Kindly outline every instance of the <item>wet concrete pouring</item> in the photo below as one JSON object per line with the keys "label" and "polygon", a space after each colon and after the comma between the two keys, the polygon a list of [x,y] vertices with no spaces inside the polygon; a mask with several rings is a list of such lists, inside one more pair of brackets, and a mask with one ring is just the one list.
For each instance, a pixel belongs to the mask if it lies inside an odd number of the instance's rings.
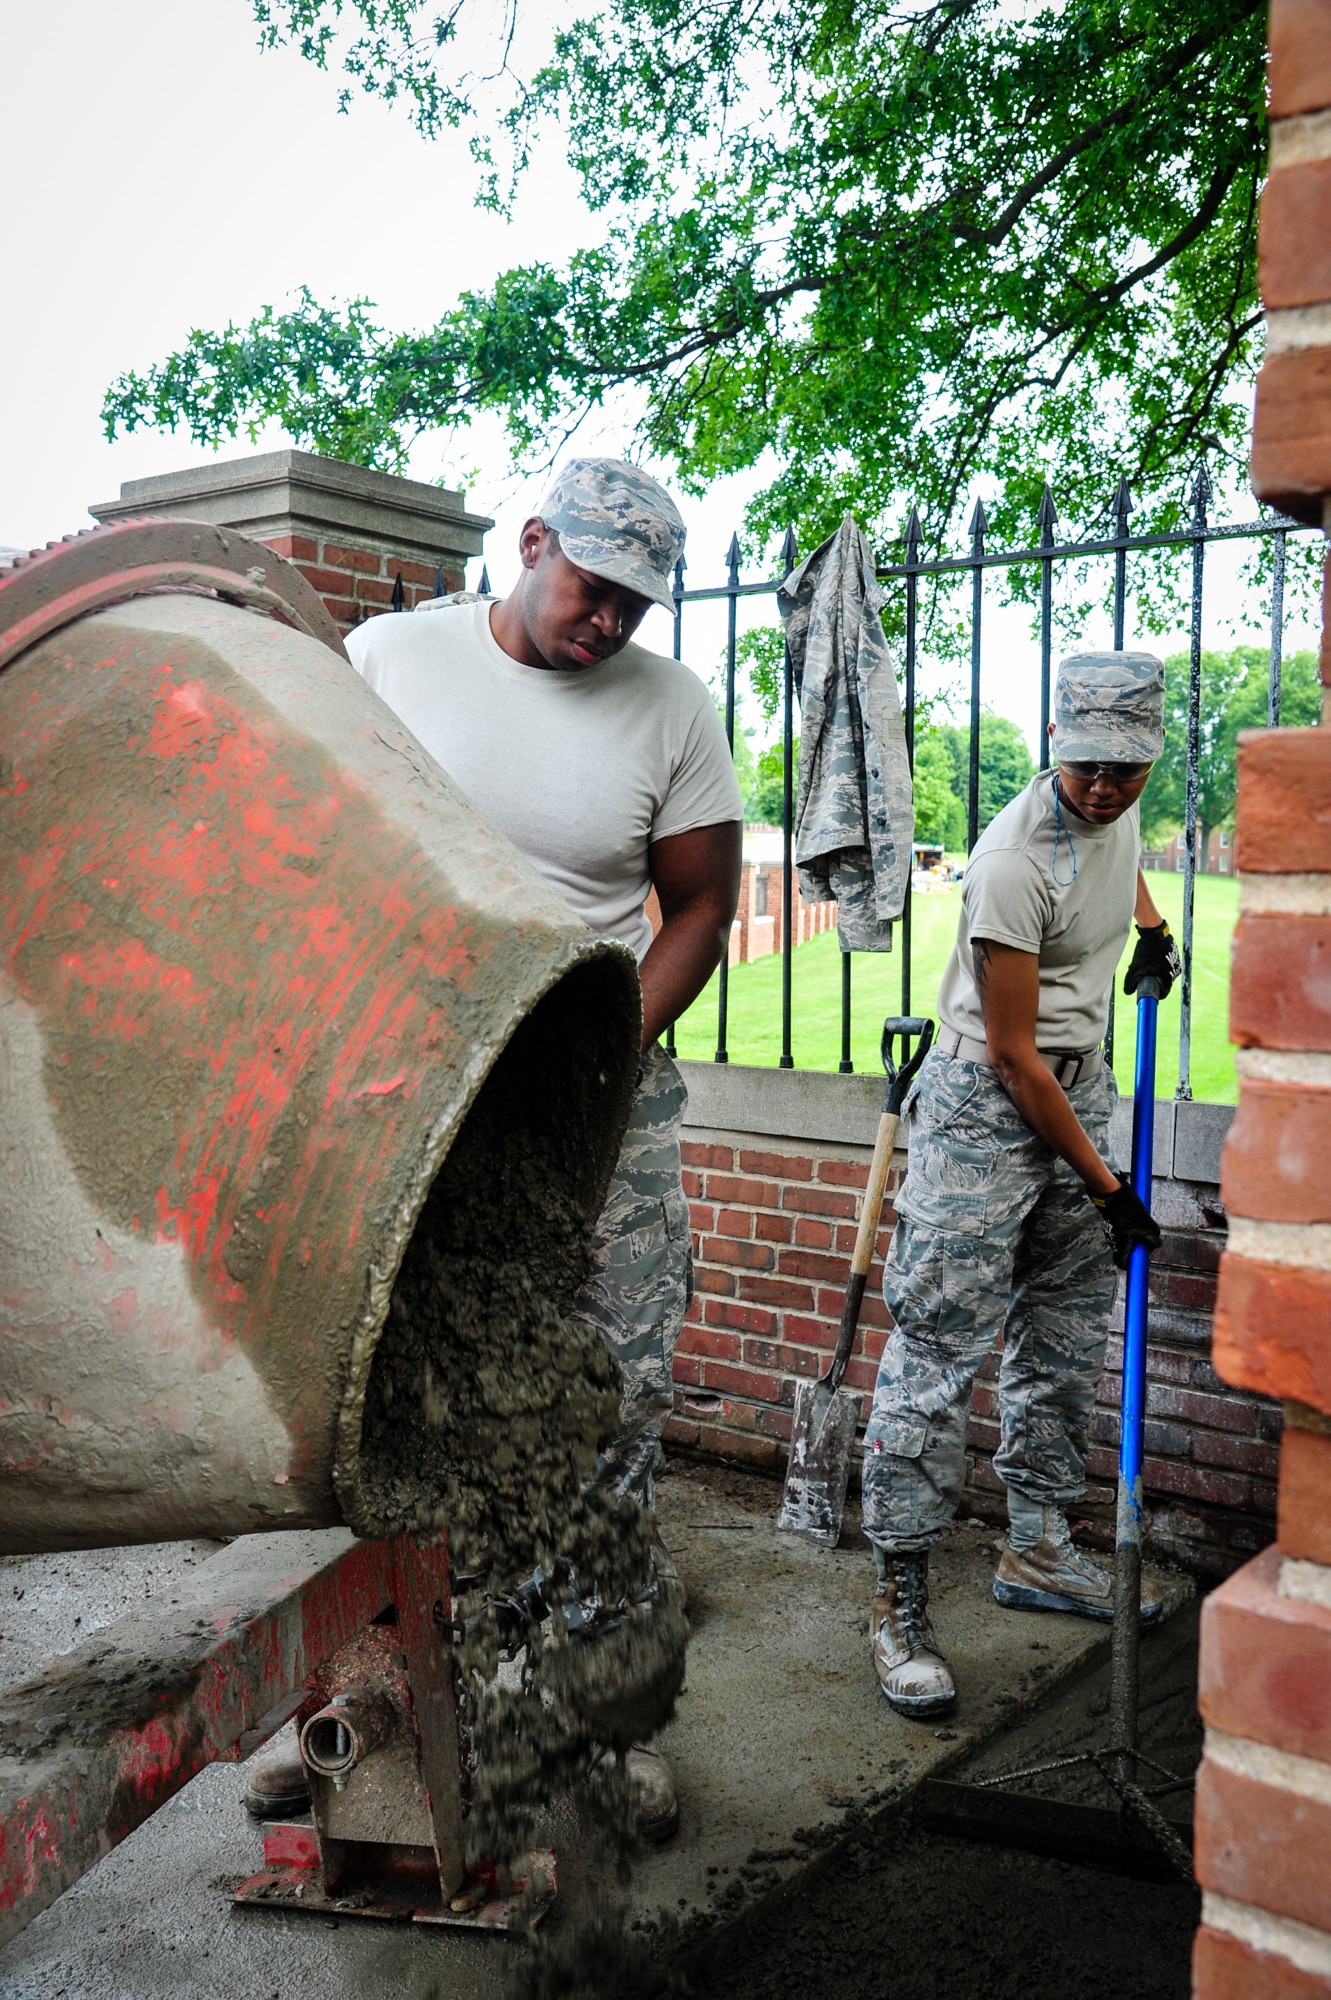
{"label": "wet concrete pouring", "polygon": [[[998,1611],[989,1596],[996,1532],[964,1523],[946,1541],[935,1564],[936,1623],[962,1688],[956,1715],[931,1728],[893,1716],[879,1695],[867,1657],[870,1556],[851,1532],[833,1554],[775,1532],[776,1486],[732,1471],[678,1462],[659,1488],[660,1527],[688,1586],[694,1638],[677,1714],[660,1739],[680,1780],[682,1831],[668,1846],[642,1856],[611,1927],[640,1948],[617,1981],[607,1945],[595,1973],[563,1982],[567,1993],[673,1990],[731,2000],[781,1994],[969,2000],[971,1996],[1183,1997],[1196,1892],[926,1834],[911,1819],[911,1805],[926,1778],[1010,1766],[1103,1736],[1107,1633],[1083,1620]],[[423,1935],[364,1922],[234,1910],[225,1893],[256,1866],[260,1833],[240,1808],[243,1766],[209,1768],[0,1953],[0,1995],[17,2000],[141,2000],[224,1992],[238,2000],[339,2000],[386,1992],[412,2000],[500,2000],[521,1979],[529,1948],[515,1939]],[[209,1543],[8,1560],[0,1569],[0,1678],[6,1685],[209,1557]],[[1195,1608],[1183,1608],[1144,1648],[1145,1718],[1153,1751],[1184,1769],[1198,1750],[1191,1701]],[[549,1815],[546,1835],[559,1854],[560,1899],[544,1927],[542,1990],[611,1888],[576,1796]]]}
{"label": "wet concrete pouring", "polygon": [[[536,1097],[529,1072],[541,1053],[528,1023],[518,1030],[481,1092],[428,1195],[401,1264],[367,1385],[362,1426],[361,1477],[370,1515],[388,1532],[426,1531],[448,1523],[455,1614],[466,1634],[455,1654],[460,1711],[466,1737],[467,1860],[508,1865],[532,1843],[541,1809],[568,1791],[602,1744],[619,1749],[654,1732],[671,1709],[683,1675],[687,1630],[674,1583],[653,1580],[651,1516],[594,1480],[598,1443],[609,1443],[618,1425],[620,1372],[597,1326],[571,1312],[591,1265],[592,1227],[604,1190],[577,1186],[578,1165],[590,1152],[569,1107],[551,1137],[524,1122]],[[536,1569],[546,1580],[551,1617],[532,1622],[517,1687],[498,1679],[502,1637],[494,1605]],[[616,1873],[632,1845],[632,1806],[620,1763],[599,1765],[596,1802]],[[565,1612],[592,1606],[596,1637],[571,1639]]]}

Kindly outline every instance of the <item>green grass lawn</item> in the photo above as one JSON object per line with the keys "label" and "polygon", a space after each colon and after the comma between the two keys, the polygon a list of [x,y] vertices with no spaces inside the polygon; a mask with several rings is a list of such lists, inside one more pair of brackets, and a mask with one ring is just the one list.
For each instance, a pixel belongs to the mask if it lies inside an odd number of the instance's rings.
{"label": "green grass lawn", "polygon": [[[1233,1103],[1237,1096],[1233,1054],[1227,1039],[1230,942],[1237,915],[1237,882],[1231,877],[1205,876],[1196,883],[1191,1077],[1194,1098]],[[792,967],[793,1056],[797,1067],[836,1070],[840,1055],[840,952],[834,931],[811,940],[794,951]],[[777,954],[730,970],[727,1042],[732,1062],[776,1066],[780,1054],[781,962]],[[901,957],[892,954],[855,954],[852,969],[852,1055],[856,1070],[879,1068],[878,1046],[884,1015],[901,1011]],[[911,1011],[936,1014],[936,993],[955,939],[960,888],[914,898]],[[716,1051],[717,999],[715,978],[675,1029],[679,1055],[709,1061]],[[1177,1081],[1178,987],[1161,1008],[1156,1094],[1171,1097]],[[1121,1089],[1131,1090],[1135,1005],[1123,995],[1118,977],[1115,1069]],[[1181,936],[1183,875],[1162,873],[1148,877],[1151,892],[1177,938]]]}

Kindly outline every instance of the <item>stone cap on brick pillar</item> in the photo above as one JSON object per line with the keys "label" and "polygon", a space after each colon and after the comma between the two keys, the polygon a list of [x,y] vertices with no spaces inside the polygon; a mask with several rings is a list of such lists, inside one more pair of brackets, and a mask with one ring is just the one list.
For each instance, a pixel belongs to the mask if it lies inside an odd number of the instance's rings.
{"label": "stone cap on brick pillar", "polygon": [[463,493],[287,447],[280,450],[209,463],[179,472],[124,482],[118,499],[91,506],[89,510],[102,525],[142,517],[179,516],[235,528],[263,541],[289,536],[349,545],[396,559],[451,570],[480,554],[492,519],[467,512]]}

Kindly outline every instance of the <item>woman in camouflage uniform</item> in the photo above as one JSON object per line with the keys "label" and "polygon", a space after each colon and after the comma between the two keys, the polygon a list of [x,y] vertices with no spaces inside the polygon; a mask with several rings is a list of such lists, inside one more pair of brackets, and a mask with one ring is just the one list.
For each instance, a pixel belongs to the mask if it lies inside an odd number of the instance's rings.
{"label": "woman in camouflage uniform", "polygon": [[[967,862],[958,940],[939,993],[941,1033],[912,1093],[908,1173],[884,1278],[884,1297],[896,1323],[881,1359],[866,1440],[863,1522],[879,1565],[871,1626],[874,1663],[884,1695],[903,1714],[931,1716],[955,1701],[955,1687],[928,1615],[928,1552],[954,1515],[964,1485],[966,1424],[973,1379],[1001,1331],[999,1475],[1008,1489],[1010,1533],[993,1585],[1000,1605],[1111,1617],[1113,1575],[1071,1544],[1064,1510],[1082,1494],[1088,1423],[1103,1362],[1115,1276],[1133,1241],[1160,1242],[1157,1226],[1112,1164],[1108,1129],[1117,1092],[1102,1051],[1112,979],[1134,916],[1140,933],[1125,990],[1150,973],[1167,989],[1182,966],[1139,870],[1138,799],[1162,747],[1163,666],[1144,653],[1081,653],[1060,663],[1052,734],[1056,769],[1040,773],[989,825]],[[1143,1615],[1157,1615],[1160,1600],[1147,1585]]]}

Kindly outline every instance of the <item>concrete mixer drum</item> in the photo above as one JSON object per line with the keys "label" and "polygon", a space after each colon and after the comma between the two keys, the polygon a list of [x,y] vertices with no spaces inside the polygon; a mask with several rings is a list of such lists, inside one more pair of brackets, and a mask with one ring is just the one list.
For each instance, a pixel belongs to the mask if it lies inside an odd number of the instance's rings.
{"label": "concrete mixer drum", "polygon": [[501,1249],[515,1286],[534,1285],[558,1315],[569,1305],[623,1129],[638,1059],[641,1002],[631,953],[592,935],[465,798],[352,669],[320,600],[298,572],[260,544],[208,525],[174,521],[95,530],[0,573],[0,1370],[0,1552],[347,1523],[367,1535],[447,1518],[424,1399],[445,1403],[450,1384],[396,1332],[391,1383],[374,1370],[404,1252],[428,1229],[451,1255],[468,1253],[464,1212],[478,1218],[474,1256]]}

